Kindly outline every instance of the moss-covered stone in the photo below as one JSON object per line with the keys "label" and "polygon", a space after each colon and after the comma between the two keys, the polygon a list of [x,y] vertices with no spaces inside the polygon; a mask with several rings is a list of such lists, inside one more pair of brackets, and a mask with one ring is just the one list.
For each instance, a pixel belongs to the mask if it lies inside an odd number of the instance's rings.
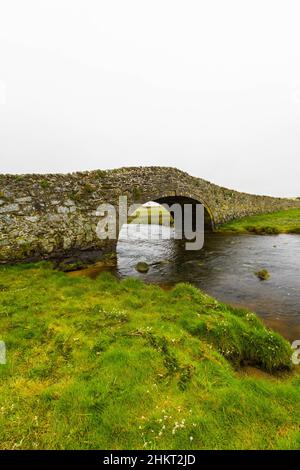
{"label": "moss-covered stone", "polygon": [[148,272],[150,268],[148,264],[149,263],[143,262],[138,262],[135,267],[136,270],[141,273],[146,273]]}
{"label": "moss-covered stone", "polygon": [[264,281],[269,279],[270,278],[270,274],[267,269],[263,269],[258,271],[254,274],[261,280]]}

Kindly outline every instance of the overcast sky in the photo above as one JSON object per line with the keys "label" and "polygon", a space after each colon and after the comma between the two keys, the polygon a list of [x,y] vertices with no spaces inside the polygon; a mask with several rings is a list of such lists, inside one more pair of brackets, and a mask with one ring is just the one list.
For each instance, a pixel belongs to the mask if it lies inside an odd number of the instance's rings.
{"label": "overcast sky", "polygon": [[254,193],[294,196],[300,196],[300,0],[235,0],[147,0],[1,0],[0,5],[0,172],[20,173],[29,172],[60,172],[126,166],[155,165],[174,166],[221,185]]}

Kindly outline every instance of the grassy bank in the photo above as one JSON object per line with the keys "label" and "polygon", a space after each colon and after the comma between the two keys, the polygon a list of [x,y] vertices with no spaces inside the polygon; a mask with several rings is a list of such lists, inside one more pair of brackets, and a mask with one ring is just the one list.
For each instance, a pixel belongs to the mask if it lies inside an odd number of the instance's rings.
{"label": "grassy bank", "polygon": [[147,224],[154,224],[161,225],[172,226],[174,222],[168,210],[161,206],[145,207],[142,206],[134,212],[132,216],[128,217],[128,223]]}
{"label": "grassy bank", "polygon": [[219,231],[226,232],[244,233],[267,234],[292,233],[300,234],[300,209],[290,209],[269,214],[265,214],[248,217],[225,224],[219,227]]}
{"label": "grassy bank", "polygon": [[[0,366],[0,447],[5,449],[46,448],[163,449],[300,448],[300,378],[294,374],[280,375],[290,369],[290,345],[277,334],[266,329],[255,314],[221,304],[190,285],[181,284],[169,291],[131,279],[120,282],[106,273],[94,280],[83,277],[71,277],[53,270],[48,263],[0,268],[0,339],[6,342],[8,363]],[[246,364],[274,374],[261,372],[261,377],[249,376],[243,371]]]}

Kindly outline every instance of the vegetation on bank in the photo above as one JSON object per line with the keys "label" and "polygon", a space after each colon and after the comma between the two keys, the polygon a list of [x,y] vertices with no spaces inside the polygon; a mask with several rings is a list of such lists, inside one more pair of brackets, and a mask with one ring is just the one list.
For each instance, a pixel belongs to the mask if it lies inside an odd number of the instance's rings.
{"label": "vegetation on bank", "polygon": [[172,226],[174,223],[174,221],[168,210],[164,206],[158,205],[160,206],[142,206],[137,209],[128,219],[128,223],[149,224]]}
{"label": "vegetation on bank", "polygon": [[[267,329],[253,313],[220,303],[190,285],[180,283],[170,291],[132,279],[119,281],[107,273],[94,280],[84,277],[72,277],[54,270],[49,263],[0,267],[0,339],[6,342],[8,363],[0,366],[0,448],[5,449],[206,449],[243,449],[300,448],[300,377],[294,374],[280,374],[291,369],[291,347],[281,336]],[[247,364],[276,374],[260,373],[260,377],[245,374]]]}
{"label": "vegetation on bank", "polygon": [[264,234],[268,234],[291,233],[300,234],[300,208],[298,209],[294,209],[284,210],[268,214],[263,214],[244,218],[230,222],[219,227],[218,231],[225,232],[245,233]]}
{"label": "vegetation on bank", "polygon": [[[223,232],[245,233],[262,234],[260,235],[269,234],[292,233],[300,234],[300,208],[298,209],[294,209],[282,210],[277,212],[246,217],[232,221],[222,225],[218,229],[218,231]],[[173,225],[174,221],[169,212],[162,206],[154,206],[148,207],[142,206],[134,212],[134,213],[129,219],[129,223],[169,225]]]}

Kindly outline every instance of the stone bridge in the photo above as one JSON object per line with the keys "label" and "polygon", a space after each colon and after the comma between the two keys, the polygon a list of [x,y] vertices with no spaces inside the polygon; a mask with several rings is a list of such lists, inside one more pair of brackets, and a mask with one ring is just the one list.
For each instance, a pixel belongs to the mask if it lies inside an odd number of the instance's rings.
{"label": "stone bridge", "polygon": [[179,202],[201,203],[205,207],[206,223],[212,230],[224,222],[249,215],[269,212],[300,206],[299,201],[246,194],[221,187],[173,168],[161,167],[133,167],[104,171],[100,170],[68,174],[26,175],[0,175],[0,262],[5,263],[21,261],[74,256],[93,253],[100,258],[102,252],[115,249],[116,241],[98,239],[96,229],[99,219],[96,209],[102,203],[117,205],[119,196],[127,195],[129,204],[137,203],[142,204],[151,201],[170,203]]}

